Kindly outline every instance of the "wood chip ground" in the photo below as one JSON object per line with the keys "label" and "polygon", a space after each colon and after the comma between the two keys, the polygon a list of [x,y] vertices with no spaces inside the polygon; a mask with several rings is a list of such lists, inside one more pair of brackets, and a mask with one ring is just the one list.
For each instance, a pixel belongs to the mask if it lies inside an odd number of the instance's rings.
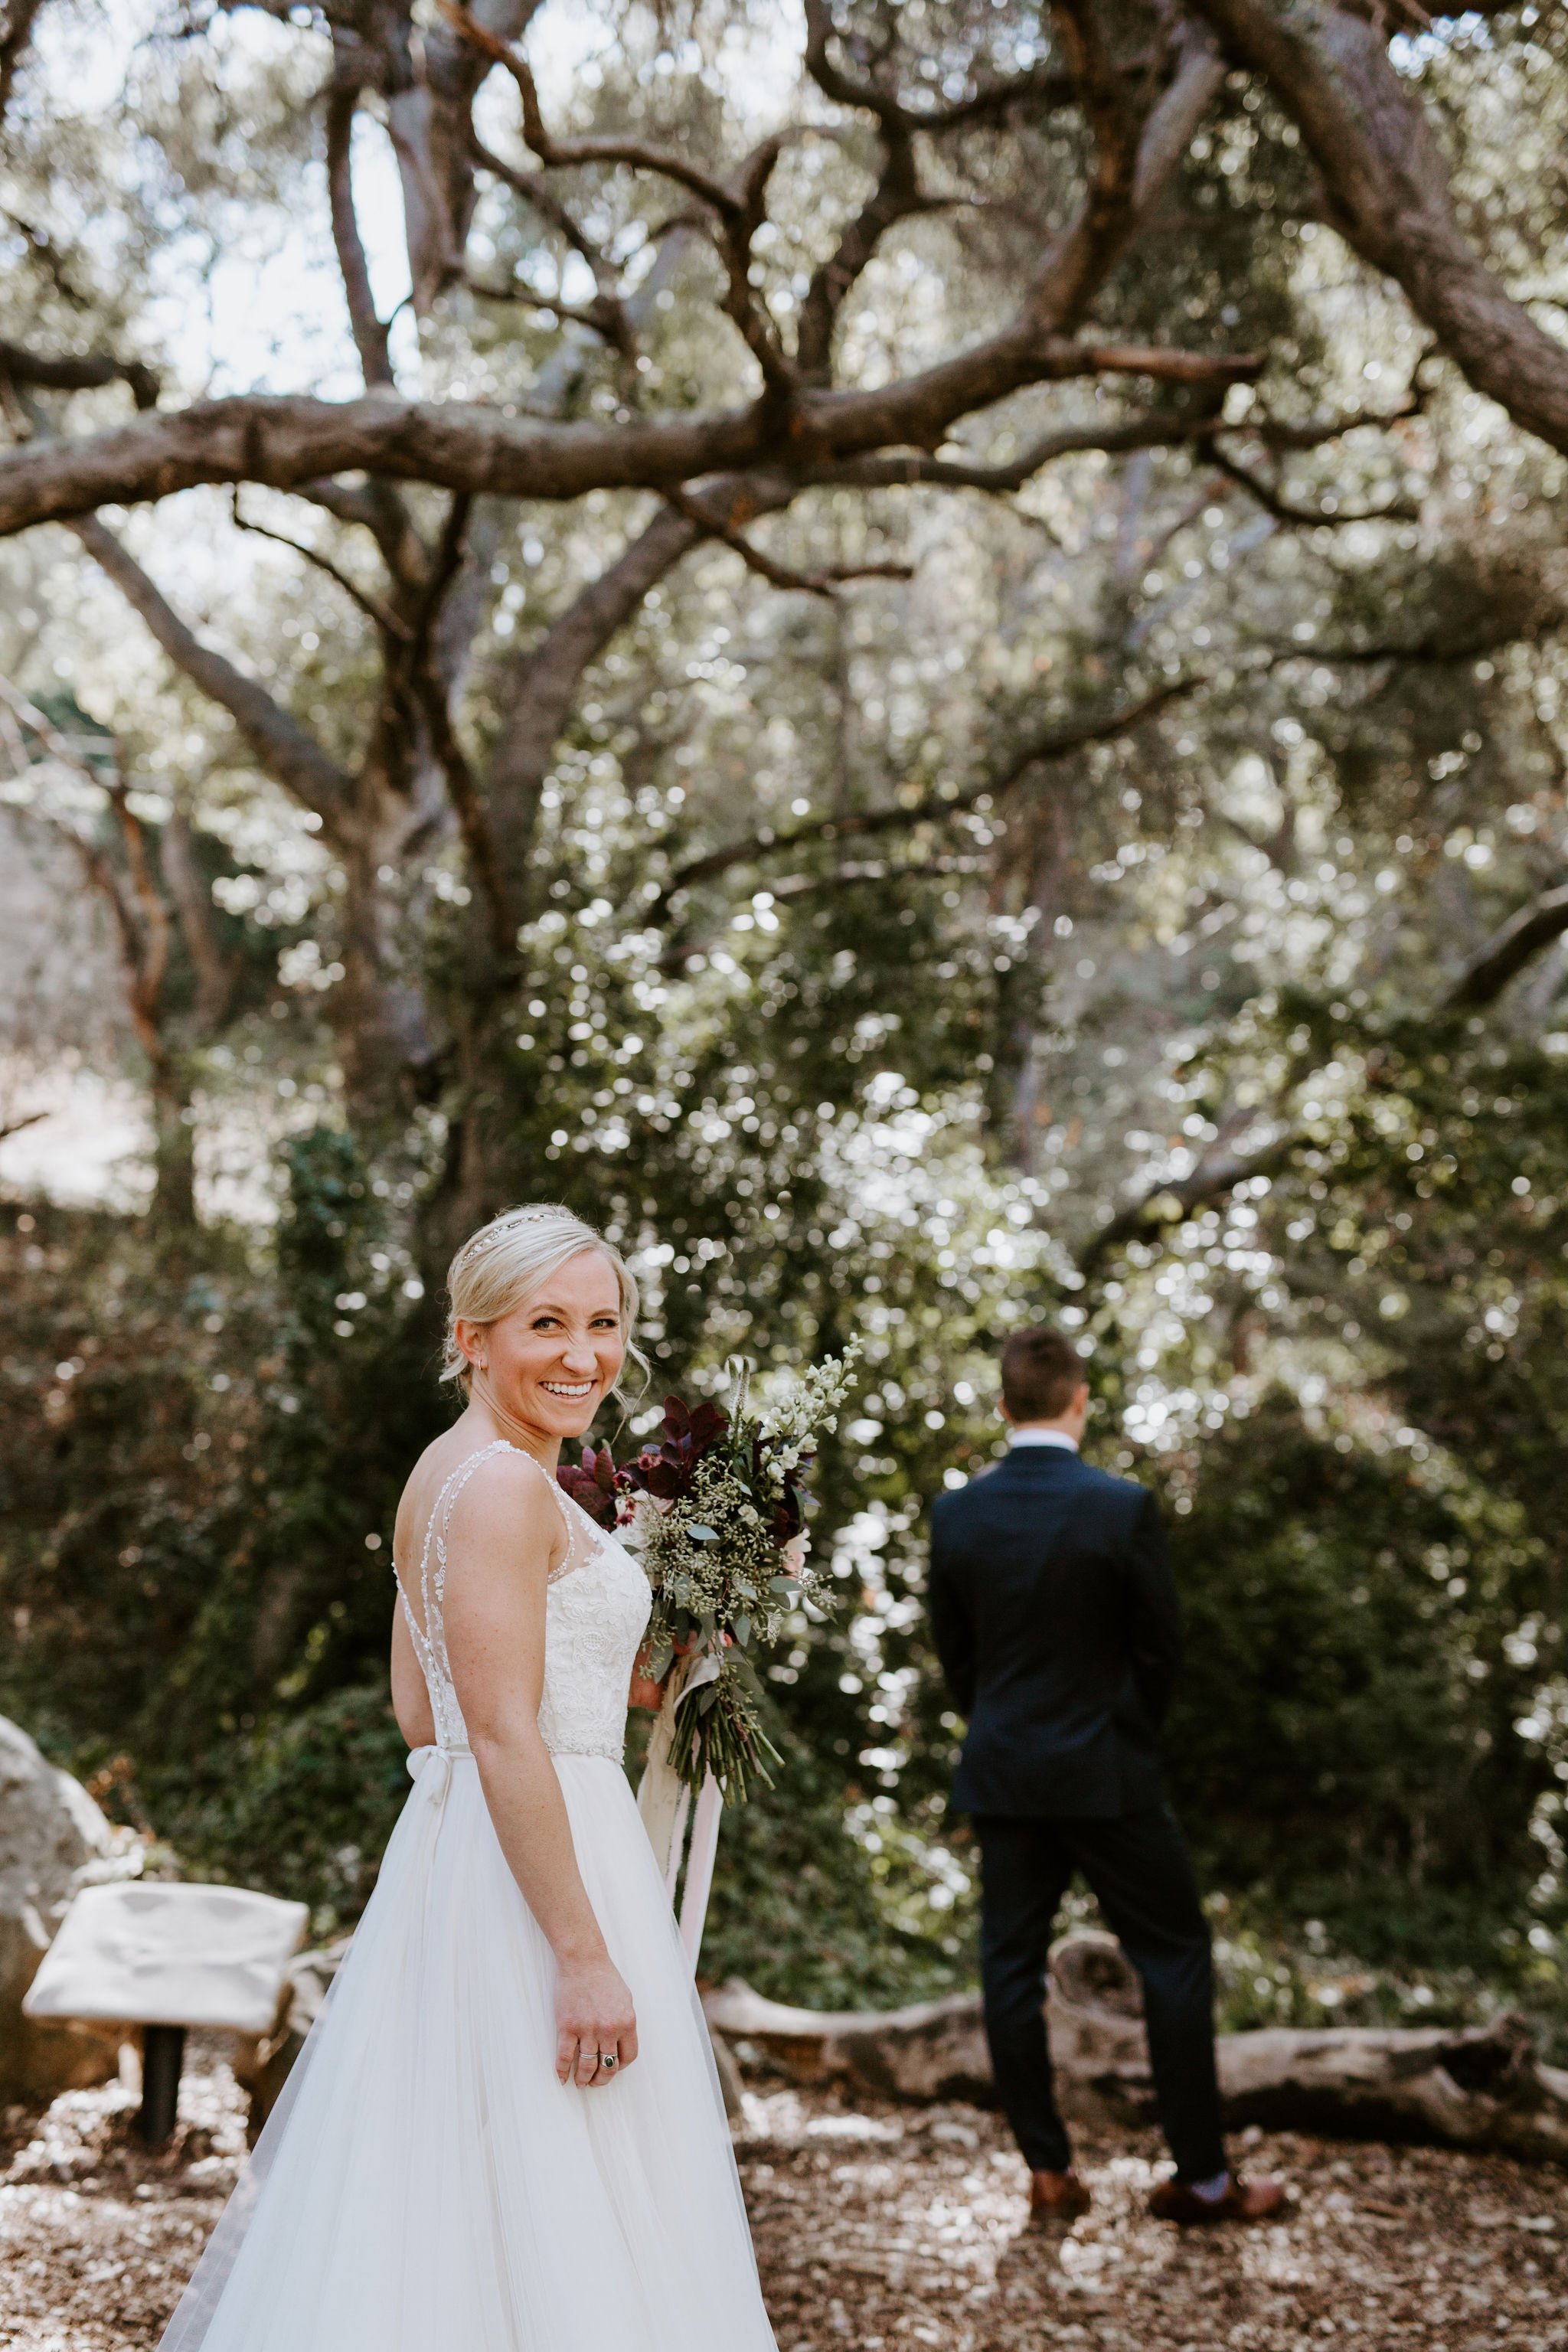
{"label": "wood chip ground", "polygon": [[[1096,2208],[1065,2235],[1023,2230],[1025,2173],[997,2119],[967,2107],[850,2109],[831,2098],[763,2088],[749,2093],[737,2147],[780,2352],[1035,2351],[1062,2345],[1122,2352],[1293,2352],[1342,2338],[1370,2352],[1568,2352],[1568,2177],[1493,2158],[1250,2136],[1248,2166],[1282,2174],[1292,2189],[1288,2216],[1279,2224],[1184,2236],[1147,2217],[1143,2202],[1160,2160],[1152,2137],[1099,2136],[1079,2143]],[[7,2110],[0,2136],[0,2346],[25,2352],[150,2352],[235,2176],[243,2148],[240,2099],[216,2042],[192,2049],[176,2143],[152,2158],[130,2137],[131,2093],[116,2087],[64,2095],[42,2115]]]}

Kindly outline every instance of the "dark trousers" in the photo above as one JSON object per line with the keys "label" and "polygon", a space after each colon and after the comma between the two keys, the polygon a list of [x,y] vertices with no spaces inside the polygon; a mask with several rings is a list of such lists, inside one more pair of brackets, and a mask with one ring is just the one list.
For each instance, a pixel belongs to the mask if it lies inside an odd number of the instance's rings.
{"label": "dark trousers", "polygon": [[1226,2168],[1214,2048],[1212,1959],[1209,1933],[1181,1831],[1166,1808],[1152,1807],[1112,1819],[982,1817],[974,1822],[982,1850],[982,1948],[985,2023],[998,2093],[1023,2156],[1031,2169],[1066,2170],[1071,2160],[1068,2138],[1056,2106],[1043,2008],[1047,1956],[1061,1903],[1075,1869],[1083,1875],[1142,1984],[1151,2059],[1160,2122],[1183,2180],[1207,2180]]}

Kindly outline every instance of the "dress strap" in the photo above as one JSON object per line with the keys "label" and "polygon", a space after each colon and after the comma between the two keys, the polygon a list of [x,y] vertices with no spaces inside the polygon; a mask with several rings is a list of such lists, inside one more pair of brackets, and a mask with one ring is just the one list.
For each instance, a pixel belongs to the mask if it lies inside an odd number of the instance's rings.
{"label": "dress strap", "polygon": [[[501,1452],[512,1453],[530,1465],[544,1480],[560,1513],[567,1552],[548,1578],[552,1584],[590,1558],[580,1543],[570,1501],[554,1477],[525,1449],[498,1438],[463,1459],[444,1480],[426,1526],[419,1559],[418,1579],[423,1626],[417,1622],[401,1577],[395,1572],[404,1610],[421,1655],[430,1642],[432,1622],[439,1621],[447,1574],[447,1540],[453,1511],[468,1480],[483,1463]],[[587,1526],[593,1525],[585,1514],[580,1514]]]}
{"label": "dress strap", "polygon": [[438,1604],[443,1595],[447,1573],[447,1539],[451,1516],[461,1493],[479,1465],[500,1452],[521,1451],[503,1439],[496,1439],[467,1457],[453,1469],[440,1489],[426,1531],[420,1563],[421,1599],[426,1600],[431,1578],[431,1552],[435,1553],[434,1588]]}
{"label": "dress strap", "polygon": [[597,1555],[605,1539],[605,1532],[584,1509],[552,1479],[551,1484],[562,1514],[567,1538],[567,1550],[560,1565],[551,1573],[549,1580],[552,1585],[588,1563]]}

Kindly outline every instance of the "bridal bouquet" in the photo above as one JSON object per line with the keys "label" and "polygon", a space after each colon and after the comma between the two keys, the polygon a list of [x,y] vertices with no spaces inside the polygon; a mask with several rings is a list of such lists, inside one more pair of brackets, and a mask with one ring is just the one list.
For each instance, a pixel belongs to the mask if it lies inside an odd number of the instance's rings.
{"label": "bridal bouquet", "polygon": [[807,1560],[803,1474],[815,1457],[815,1439],[835,1426],[858,1349],[853,1341],[842,1356],[810,1370],[767,1406],[752,1406],[749,1366],[732,1365],[731,1407],[667,1399],[661,1441],[617,1468],[607,1450],[584,1450],[581,1468],[562,1468],[560,1483],[603,1524],[622,1526],[647,1571],[654,1597],[642,1671],[659,1681],[675,1666],[679,1678],[668,1760],[685,1786],[699,1791],[710,1772],[726,1800],[743,1801],[751,1775],[772,1786],[768,1766],[780,1760],[763,1727],[753,1654],[777,1641],[791,1613],[805,1601],[824,1602],[824,1580]]}

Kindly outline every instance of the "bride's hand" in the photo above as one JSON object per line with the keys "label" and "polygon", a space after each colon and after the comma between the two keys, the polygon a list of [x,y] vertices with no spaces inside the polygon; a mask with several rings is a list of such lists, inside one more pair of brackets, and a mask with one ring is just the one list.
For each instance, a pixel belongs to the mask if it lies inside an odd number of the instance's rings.
{"label": "bride's hand", "polygon": [[[557,2033],[556,2074],[563,2084],[573,2082],[584,2088],[607,2083],[637,2059],[637,2041],[634,2004],[627,1986],[606,1955],[593,1962],[558,1966],[555,2001]],[[602,2054],[613,2057],[616,2063],[606,2070],[601,2063]]]}

